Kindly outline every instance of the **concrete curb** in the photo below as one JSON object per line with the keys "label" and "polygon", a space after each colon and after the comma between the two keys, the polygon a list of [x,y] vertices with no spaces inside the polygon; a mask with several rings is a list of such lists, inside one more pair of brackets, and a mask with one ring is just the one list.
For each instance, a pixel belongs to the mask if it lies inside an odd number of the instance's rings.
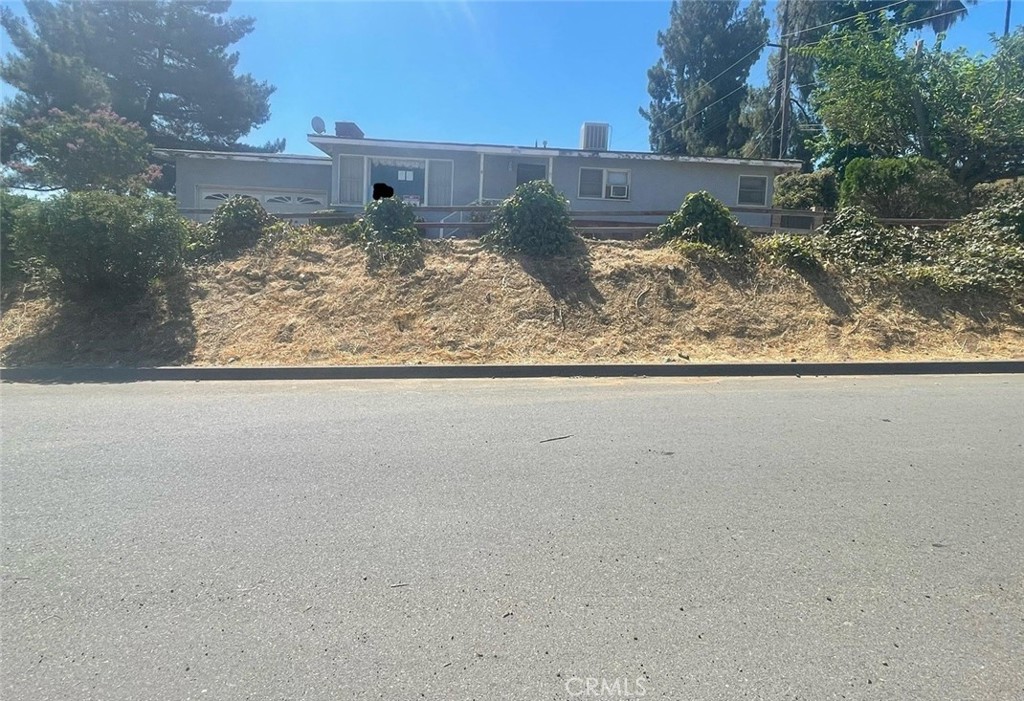
{"label": "concrete curb", "polygon": [[505,365],[401,365],[379,366],[153,367],[26,367],[0,368],[0,381],[32,383],[117,383],[150,381],[248,380],[449,379],[612,377],[741,377],[964,374],[1024,374],[1024,360],[992,360],[988,361],[899,361],[823,363],[615,364]]}

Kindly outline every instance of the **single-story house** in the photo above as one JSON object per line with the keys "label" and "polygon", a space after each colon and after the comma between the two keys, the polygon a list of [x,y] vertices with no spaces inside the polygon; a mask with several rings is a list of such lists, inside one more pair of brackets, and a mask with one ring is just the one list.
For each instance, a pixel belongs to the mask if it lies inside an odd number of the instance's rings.
{"label": "single-story house", "polygon": [[[508,196],[519,183],[545,178],[569,199],[571,211],[591,213],[599,219],[602,212],[634,212],[676,210],[688,193],[705,189],[724,202],[744,225],[770,226],[770,215],[743,211],[771,205],[774,176],[801,168],[798,161],[680,156],[610,150],[608,124],[584,123],[579,149],[415,141],[368,138],[353,122],[336,122],[334,135],[324,133],[323,120],[315,119],[309,142],[324,152],[324,156],[172,150],[158,152],[176,164],[176,197],[182,212],[203,220],[221,202],[234,194],[258,198],[270,212],[297,214],[328,209],[357,213],[371,200],[373,183],[384,182],[395,188],[395,196],[418,206],[442,207],[494,203]],[[425,221],[451,220],[454,215],[443,212],[423,212]],[[639,215],[633,221],[652,221]]]}

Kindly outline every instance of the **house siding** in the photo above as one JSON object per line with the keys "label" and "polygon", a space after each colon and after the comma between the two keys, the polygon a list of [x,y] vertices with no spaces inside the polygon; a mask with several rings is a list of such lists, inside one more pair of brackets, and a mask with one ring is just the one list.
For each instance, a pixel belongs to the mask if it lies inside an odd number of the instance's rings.
{"label": "house siding", "polygon": [[[622,157],[593,152],[576,152],[553,156],[525,154],[484,154],[483,159],[483,198],[502,199],[514,191],[518,164],[542,165],[556,188],[567,197],[572,211],[600,213],[614,211],[675,211],[689,193],[705,189],[726,204],[741,223],[750,226],[770,227],[771,215],[747,212],[738,202],[740,176],[761,176],[767,179],[767,204],[771,203],[774,176],[784,170],[776,165],[721,162],[689,162],[656,159],[644,154]],[[337,207],[340,201],[339,156],[354,156],[361,162],[363,156],[445,161],[451,163],[452,205],[466,205],[480,198],[481,156],[479,150],[420,148],[346,142],[323,146],[334,155],[321,163],[222,159],[183,157],[177,159],[177,195],[181,209],[202,208],[196,198],[199,187],[256,188],[263,190],[312,191],[325,194],[329,203]],[[581,167],[630,171],[629,197],[625,200],[579,198],[579,179]],[[664,218],[637,215],[615,219],[656,223]],[[369,199],[372,183],[363,169],[364,196]],[[363,207],[361,202],[340,206],[347,211],[358,211]],[[428,176],[428,182],[447,184],[448,178]],[[439,221],[445,214],[423,212],[426,218]]]}
{"label": "house siding", "polygon": [[180,209],[194,209],[207,208],[196,200],[199,187],[221,187],[241,190],[248,189],[319,192],[326,197],[331,185],[331,164],[329,159],[324,159],[323,164],[302,164],[267,161],[244,161],[224,159],[190,158],[178,158],[176,162],[176,174],[175,193]]}
{"label": "house siding", "polygon": [[[566,195],[573,211],[601,212],[629,210],[644,211],[677,209],[689,193],[705,189],[729,207],[740,222],[749,226],[770,226],[770,215],[748,213],[737,203],[740,174],[767,177],[767,205],[771,204],[773,180],[778,171],[772,166],[750,166],[737,164],[695,163],[634,159],[606,158],[596,155],[579,157],[555,157],[553,180],[555,187]],[[630,171],[629,200],[588,199],[579,197],[579,172],[581,168],[600,168]],[[638,217],[636,221],[661,221],[661,217]]]}

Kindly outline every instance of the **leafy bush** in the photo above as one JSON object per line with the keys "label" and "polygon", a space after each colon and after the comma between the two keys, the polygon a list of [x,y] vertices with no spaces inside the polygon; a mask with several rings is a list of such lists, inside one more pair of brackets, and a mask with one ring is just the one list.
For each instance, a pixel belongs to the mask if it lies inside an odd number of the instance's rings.
{"label": "leafy bush", "polygon": [[282,251],[292,254],[300,254],[308,251],[316,240],[326,236],[328,230],[323,227],[311,224],[299,225],[284,221],[276,221],[264,230],[264,234],[257,247],[265,251]]}
{"label": "leafy bush", "polygon": [[951,218],[961,215],[966,209],[966,196],[961,189],[938,164],[919,157],[903,158],[856,158],[846,167],[840,191],[840,204],[844,207],[859,206],[869,213],[879,217],[896,218]]}
{"label": "leafy bush", "polygon": [[70,192],[48,201],[30,203],[20,209],[15,231],[15,245],[24,257],[54,271],[56,281],[66,294],[74,298],[98,296],[116,300],[130,301],[143,293],[152,279],[173,271],[180,265],[186,228],[172,201],[166,198],[153,196],[124,196],[102,191]]}
{"label": "leafy bush", "polygon": [[994,205],[1006,202],[1011,202],[1024,196],[1024,177],[1014,180],[1004,180],[976,185],[971,192],[971,205],[976,209],[982,209]]}
{"label": "leafy bush", "polygon": [[14,244],[14,234],[19,208],[30,202],[31,198],[25,196],[13,194],[4,189],[0,189],[0,283],[7,284],[17,278],[19,273],[19,256]]}
{"label": "leafy bush", "polygon": [[799,271],[812,271],[820,269],[821,264],[817,254],[813,239],[807,236],[783,233],[777,233],[755,240],[755,249],[764,260],[773,265],[784,265]]}
{"label": "leafy bush", "polygon": [[205,226],[209,235],[211,248],[221,253],[231,254],[253,246],[260,240],[266,227],[275,221],[259,202],[251,197],[235,196],[227,200],[217,208]]}
{"label": "leafy bush", "polygon": [[822,228],[818,246],[827,259],[852,271],[866,271],[873,275],[915,285],[929,286],[953,293],[974,289],[1014,294],[1024,287],[1024,198],[991,206],[940,231],[928,231],[916,228],[882,227],[873,217],[856,208],[842,209],[835,219]]}
{"label": "leafy bush", "polygon": [[665,223],[659,226],[652,236],[657,241],[685,241],[705,244],[732,253],[741,253],[750,246],[745,229],[738,224],[726,206],[706,191],[699,191],[688,195],[678,211],[669,216]]}
{"label": "leafy bush", "polygon": [[407,270],[418,265],[422,259],[421,237],[415,226],[416,218],[413,207],[393,197],[370,202],[366,207],[363,217],[358,221],[355,230],[356,242],[367,254],[367,263],[369,268],[391,267],[401,270]]}
{"label": "leafy bush", "polygon": [[823,255],[829,260],[852,270],[909,260],[908,247],[912,248],[912,237],[911,230],[883,227],[875,217],[859,207],[847,207],[842,209],[820,229],[820,245]]}
{"label": "leafy bush", "polygon": [[983,233],[996,238],[1024,243],[1024,192],[1018,195],[1007,195],[1003,198],[984,208],[979,212],[966,217],[953,227],[968,230],[978,230]]}
{"label": "leafy bush", "polygon": [[520,252],[536,256],[548,256],[566,254],[577,238],[572,229],[568,200],[554,189],[548,181],[531,181],[518,186],[512,195],[501,203],[494,212],[491,229],[480,239],[487,246],[506,253]]}
{"label": "leafy bush", "polygon": [[777,176],[774,183],[773,206],[784,209],[807,210],[813,208],[833,210],[838,206],[839,192],[834,169],[824,168],[811,173],[788,173]]}

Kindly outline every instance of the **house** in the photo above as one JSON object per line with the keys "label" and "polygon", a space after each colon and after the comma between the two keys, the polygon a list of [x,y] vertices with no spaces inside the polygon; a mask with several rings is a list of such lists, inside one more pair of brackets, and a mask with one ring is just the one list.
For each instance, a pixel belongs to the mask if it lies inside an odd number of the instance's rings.
{"label": "house", "polygon": [[[688,193],[704,189],[723,201],[746,226],[770,226],[770,214],[743,210],[763,208],[771,204],[774,176],[801,168],[798,161],[679,156],[611,150],[609,144],[610,127],[606,124],[584,123],[578,149],[377,139],[368,137],[352,122],[336,122],[334,135],[324,133],[323,120],[313,119],[316,132],[308,135],[309,142],[324,152],[324,156],[165,150],[160,155],[176,163],[176,195],[182,212],[202,220],[222,201],[235,194],[258,198],[270,212],[298,214],[327,209],[358,213],[371,198],[373,182],[386,182],[395,189],[395,195],[416,206],[443,207],[497,202],[509,195],[520,183],[546,178],[569,199],[571,211],[593,213],[596,219],[606,212],[636,212],[676,210]],[[452,213],[423,211],[425,221],[449,220]],[[639,214],[632,221],[645,222],[663,219]]]}

